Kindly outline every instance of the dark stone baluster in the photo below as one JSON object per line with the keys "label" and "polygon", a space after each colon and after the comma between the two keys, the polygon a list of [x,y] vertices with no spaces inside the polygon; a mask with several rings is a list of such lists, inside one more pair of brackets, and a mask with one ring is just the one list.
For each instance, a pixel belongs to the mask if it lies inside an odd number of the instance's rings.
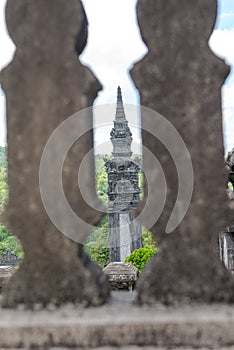
{"label": "dark stone baluster", "polygon": [[[159,252],[143,273],[138,286],[139,300],[143,303],[151,303],[162,301],[166,303],[177,301],[195,300],[204,302],[223,301],[234,301],[234,282],[230,275],[221,265],[214,253],[217,235],[231,220],[231,210],[229,210],[225,193],[226,180],[224,170],[223,136],[221,110],[221,88],[229,71],[228,67],[212,53],[208,46],[208,41],[215,23],[217,8],[217,0],[167,0],[139,0],[137,8],[138,19],[142,37],[149,50],[143,60],[136,64],[131,72],[134,81],[140,93],[142,105],[152,108],[170,121],[177,129],[185,141],[192,159],[194,171],[194,190],[192,200],[185,219],[171,235],[164,234],[166,225],[175,202],[178,189],[178,180],[175,166],[166,148],[145,132],[143,132],[143,145],[154,153],[160,162],[166,175],[168,188],[167,201],[163,214],[158,222],[152,229],[156,239],[159,243]],[[148,167],[152,166],[147,160],[147,154],[143,153],[143,161]],[[150,167],[152,177],[156,178],[154,169]],[[142,126],[144,130],[144,111],[142,117]],[[159,199],[155,198],[155,206]]]}
{"label": "dark stone baluster", "polygon": [[[9,202],[3,218],[9,229],[18,236],[22,243],[25,254],[24,261],[9,283],[4,298],[4,305],[10,307],[23,303],[31,307],[35,302],[44,305],[49,303],[60,304],[64,302],[83,302],[89,304],[99,304],[105,301],[109,293],[109,288],[105,277],[96,265],[91,262],[82,251],[82,246],[62,235],[51,222],[43,207],[39,189],[39,166],[42,153],[49,136],[60,123],[74,113],[92,104],[101,86],[89,70],[80,64],[77,55],[81,53],[87,41],[87,22],[80,0],[42,0],[38,1],[24,0],[18,1],[8,0],[6,11],[7,26],[11,37],[17,47],[13,61],[3,70],[1,80],[3,88],[6,94],[7,108],[8,157],[9,167]],[[89,208],[82,198],[77,187],[77,168],[85,155],[92,147],[92,133],[88,132],[70,151],[65,162],[63,178],[65,194],[74,211],[79,214],[91,224],[97,223],[101,216],[98,212]],[[97,202],[95,193],[93,163],[92,159],[89,164],[90,168],[86,176],[89,184],[90,198]],[[84,124],[92,125],[91,115],[87,115]],[[59,157],[59,150],[55,150],[54,157]],[[48,179],[52,187],[54,179]],[[54,203],[55,208],[60,203]]]}

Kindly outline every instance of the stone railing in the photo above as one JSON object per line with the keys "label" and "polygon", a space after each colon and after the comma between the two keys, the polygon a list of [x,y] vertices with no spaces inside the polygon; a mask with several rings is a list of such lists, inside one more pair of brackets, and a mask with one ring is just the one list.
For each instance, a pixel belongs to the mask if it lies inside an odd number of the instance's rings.
{"label": "stone railing", "polygon": [[[184,302],[234,302],[234,282],[231,276],[219,262],[214,251],[217,234],[231,221],[232,211],[228,206],[225,194],[225,175],[223,171],[223,149],[221,107],[221,88],[229,70],[223,61],[214,56],[208,46],[208,39],[213,29],[217,10],[217,0],[139,0],[137,7],[138,20],[142,37],[149,50],[146,56],[133,67],[131,74],[141,97],[141,104],[158,112],[174,125],[183,138],[190,153],[194,171],[194,191],[189,209],[183,221],[170,236],[165,234],[165,227],[175,202],[178,188],[177,172],[169,153],[160,142],[147,132],[143,131],[143,145],[157,157],[165,173],[168,188],[165,209],[152,231],[159,245],[159,253],[142,274],[137,289],[138,301],[144,304]],[[16,234],[22,243],[25,255],[23,262],[10,281],[4,295],[3,306],[12,307],[22,304],[32,308],[36,305],[60,305],[66,302],[99,305],[107,301],[110,291],[105,275],[83,253],[82,246],[62,235],[49,219],[42,203],[39,186],[39,169],[42,152],[49,137],[57,126],[72,114],[91,105],[101,87],[97,80],[87,67],[82,66],[78,58],[86,44],[87,34],[87,21],[80,0],[42,0],[38,1],[24,0],[18,1],[8,0],[6,11],[7,25],[10,35],[16,46],[16,52],[12,62],[2,71],[1,82],[6,95],[9,178],[9,203],[2,219],[9,229]],[[92,147],[92,132],[87,132],[70,150],[64,162],[63,175],[63,186],[66,197],[74,212],[90,223],[95,225],[102,217],[99,211],[93,209],[86,204],[77,186],[77,169],[84,157]],[[91,201],[98,203],[95,191],[93,158],[91,155],[87,175],[88,190]],[[157,182],[157,172],[148,159],[148,154],[143,152],[143,164],[150,171],[153,184]],[[55,175],[52,170],[48,180],[52,188]],[[56,159],[61,149],[56,149],[50,156]],[[91,114],[86,116],[87,128],[92,122]],[[142,112],[142,126],[144,131],[145,117]],[[59,203],[54,202],[54,209],[59,211]],[[152,129],[155,122],[152,117]]]}
{"label": "stone railing", "polygon": [[[220,89],[229,70],[222,61],[214,56],[208,47],[207,41],[212,31],[216,15],[216,0],[198,0],[195,7],[192,1],[184,1],[178,12],[178,1],[170,1],[166,4],[161,0],[147,2],[140,0],[137,7],[138,19],[142,36],[149,50],[143,60],[136,64],[131,73],[140,94],[142,105],[152,108],[167,118],[177,129],[183,138],[191,155],[194,171],[194,191],[189,210],[184,220],[170,237],[163,234],[167,220],[174,204],[178,187],[176,170],[168,152],[154,137],[143,132],[143,145],[157,156],[164,170],[168,184],[168,192],[165,210],[158,223],[152,230],[160,246],[160,251],[157,257],[142,275],[139,285],[139,300],[144,303],[159,301],[169,302],[175,300],[234,301],[233,281],[214,256],[215,236],[228,222],[229,215],[224,189],[225,178],[223,172],[223,146],[221,120],[221,102]],[[58,305],[65,300],[80,301],[97,304],[104,302],[109,294],[107,283],[101,271],[94,268],[84,255],[81,246],[64,237],[51,223],[43,207],[40,195],[38,175],[41,155],[48,138],[55,128],[70,115],[91,104],[101,86],[87,68],[81,65],[76,55],[81,53],[86,41],[87,23],[84,11],[79,1],[52,0],[35,2],[24,0],[16,3],[8,0],[6,14],[8,30],[16,46],[16,51],[13,61],[2,72],[1,82],[7,97],[7,119],[9,174],[9,203],[3,219],[7,226],[21,239],[25,254],[24,262],[9,284],[3,303],[8,306],[24,303],[30,305],[35,302],[45,304],[52,300]],[[85,155],[92,147],[92,134],[87,133],[71,149],[65,161],[63,181],[65,194],[74,211],[82,213],[82,217],[92,223],[97,222],[102,216],[85,203],[76,184],[76,170]],[[93,201],[97,201],[94,182],[93,159],[90,159],[89,188]],[[147,162],[147,154],[143,154],[143,161],[157,182],[155,169]],[[86,123],[91,124],[91,116],[87,116]],[[200,16],[201,12],[205,14],[206,22]],[[49,184],[53,185],[53,171]],[[141,124],[144,130],[144,112]],[[56,158],[57,150],[51,155]],[[75,52],[74,47],[81,49]]]}

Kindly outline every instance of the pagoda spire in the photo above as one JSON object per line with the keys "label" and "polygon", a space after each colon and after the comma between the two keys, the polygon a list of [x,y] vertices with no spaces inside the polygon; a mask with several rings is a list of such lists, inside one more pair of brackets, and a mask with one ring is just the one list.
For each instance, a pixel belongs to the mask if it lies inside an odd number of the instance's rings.
{"label": "pagoda spire", "polygon": [[115,118],[114,122],[114,126],[110,134],[111,138],[111,141],[113,145],[113,150],[112,154],[116,157],[131,157],[132,153],[131,148],[132,138],[132,134],[128,125],[128,122],[125,115],[123,103],[122,98],[121,90],[120,86],[118,86],[117,93],[117,101]]}
{"label": "pagoda spire", "polygon": [[124,109],[123,103],[121,90],[120,86],[118,86],[117,91],[117,97],[116,112],[115,119],[117,120],[122,119],[126,120]]}
{"label": "pagoda spire", "polygon": [[132,158],[131,144],[132,142],[132,134],[128,125],[128,121],[125,115],[120,86],[117,90],[117,98],[116,113],[113,127],[110,134],[110,138],[113,146],[112,159],[105,159],[105,165],[108,178],[108,205],[109,227],[109,258],[110,262],[116,262],[125,261],[125,258],[135,250],[142,247],[142,231],[141,224],[135,220],[134,211],[138,204],[140,199],[139,179],[138,179],[140,167]]}

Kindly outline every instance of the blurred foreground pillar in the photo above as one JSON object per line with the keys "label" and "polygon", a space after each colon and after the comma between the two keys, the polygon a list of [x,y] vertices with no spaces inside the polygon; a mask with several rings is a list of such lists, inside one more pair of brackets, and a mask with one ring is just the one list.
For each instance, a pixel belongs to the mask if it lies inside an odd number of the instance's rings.
{"label": "blurred foreground pillar", "polygon": [[[2,71],[1,82],[6,95],[7,107],[7,130],[9,173],[9,203],[3,219],[9,229],[18,236],[22,243],[25,255],[24,261],[9,283],[4,298],[4,305],[10,307],[23,303],[30,307],[35,303],[43,305],[50,303],[57,305],[66,302],[78,302],[95,305],[103,303],[109,295],[109,288],[105,276],[97,266],[91,262],[83,252],[79,240],[79,228],[74,240],[67,239],[51,222],[42,204],[39,187],[39,167],[42,153],[48,139],[59,124],[76,112],[91,105],[101,86],[88,69],[80,64],[78,57],[86,44],[87,36],[87,21],[80,0],[42,0],[38,1],[24,0],[18,1],[8,0],[6,11],[7,26],[11,37],[16,46],[15,59]],[[92,147],[92,131],[88,131],[70,150],[64,162],[63,181],[64,193],[75,214],[80,215],[91,224],[97,223],[101,217],[98,211],[92,210],[83,200],[77,185],[77,170],[83,158]],[[95,193],[93,160],[91,156],[87,171],[88,193],[91,200],[98,202]],[[91,113],[87,113],[86,117],[81,121],[82,127],[90,129],[92,125]],[[60,158],[60,149],[56,148],[51,155],[51,163]],[[57,174],[54,177],[53,170],[48,178],[49,188],[53,187]],[[55,212],[60,205],[60,201],[53,203]],[[69,222],[62,216],[63,225],[69,227]],[[61,150],[63,141],[61,136]]]}
{"label": "blurred foreground pillar", "polygon": [[[194,172],[194,191],[189,209],[182,223],[171,234],[165,234],[165,229],[177,197],[178,187],[177,169],[167,149],[167,145],[164,145],[151,135],[143,131],[143,145],[157,157],[163,169],[167,182],[167,201],[162,215],[152,230],[159,245],[159,252],[142,274],[138,287],[140,303],[188,301],[192,300],[206,302],[234,301],[234,282],[231,276],[221,265],[215,255],[216,236],[230,221],[231,217],[225,193],[226,180],[224,170],[224,158],[221,104],[221,88],[230,69],[210,51],[208,41],[214,27],[217,10],[217,0],[139,0],[137,8],[138,19],[142,37],[149,50],[143,60],[136,64],[131,73],[141,97],[141,105],[155,110],[172,123],[182,137],[190,153]],[[143,163],[150,173],[157,187],[157,171],[148,160],[148,154],[143,151]],[[155,129],[155,121],[153,117],[147,127],[151,130]],[[143,130],[147,121],[142,111],[142,126]],[[176,157],[181,163],[183,155],[178,153]],[[155,208],[160,199],[155,196]],[[176,153],[177,145],[173,145]],[[187,183],[181,183],[182,188]]]}

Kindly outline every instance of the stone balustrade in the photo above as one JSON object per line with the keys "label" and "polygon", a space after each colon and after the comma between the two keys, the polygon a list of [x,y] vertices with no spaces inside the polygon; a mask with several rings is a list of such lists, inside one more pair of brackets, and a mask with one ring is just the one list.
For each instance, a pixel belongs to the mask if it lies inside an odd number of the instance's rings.
{"label": "stone balustrade", "polygon": [[[140,304],[169,304],[182,303],[181,310],[189,303],[198,302],[203,303],[226,302],[226,306],[221,305],[210,314],[205,307],[201,307],[199,316],[192,320],[195,309],[191,306],[188,312],[172,314],[162,306],[152,324],[146,316],[150,309],[145,306],[143,319],[140,306],[131,306],[132,317],[125,324],[126,308],[122,319],[117,306],[117,326],[110,308],[92,309],[83,323],[83,311],[74,315],[72,310],[61,324],[53,318],[57,311],[51,311],[46,328],[43,326],[45,318],[35,319],[35,311],[16,316],[16,310],[1,311],[1,328],[0,347],[60,346],[69,347],[122,346],[180,346],[220,348],[233,345],[233,306],[227,306],[234,301],[234,280],[215,257],[215,243],[219,232],[232,221],[233,211],[229,208],[225,194],[225,175],[223,169],[223,145],[221,107],[221,88],[229,70],[223,61],[214,56],[208,46],[208,40],[214,26],[217,10],[217,0],[139,0],[136,8],[142,37],[148,48],[148,54],[132,68],[131,74],[141,97],[141,104],[156,111],[173,124],[182,137],[190,153],[194,172],[194,191],[189,209],[182,223],[170,234],[165,234],[165,228],[177,197],[178,187],[177,170],[167,149],[145,130],[156,127],[154,117],[149,121],[142,112],[143,145],[157,157],[164,171],[167,182],[167,193],[165,210],[152,230],[159,245],[159,252],[142,274],[137,289],[137,299]],[[9,181],[9,203],[1,219],[22,243],[25,255],[24,261],[8,283],[3,299],[3,307],[51,308],[67,303],[97,306],[108,301],[110,290],[106,276],[83,252],[82,245],[65,237],[51,222],[43,206],[39,185],[39,169],[42,153],[48,139],[58,125],[76,112],[92,104],[101,86],[89,69],[81,64],[78,56],[86,45],[87,37],[87,20],[80,0],[24,0],[18,1],[8,0],[6,11],[7,28],[16,46],[14,60],[1,72],[1,82],[6,96]],[[64,161],[63,174],[63,186],[66,197],[75,214],[92,224],[98,223],[102,216],[101,212],[86,204],[77,185],[77,171],[84,157],[93,146],[92,135],[90,130],[73,145]],[[87,177],[89,198],[101,207],[95,193],[93,157],[91,152]],[[143,166],[150,172],[152,184],[157,184],[157,173],[144,150],[143,155]],[[89,128],[92,123],[92,116],[88,114],[83,124]],[[60,151],[59,147],[51,152],[51,160],[56,160]],[[52,169],[48,181],[52,188],[55,180]],[[143,205],[150,194],[145,186]],[[54,202],[55,212],[61,203]],[[81,226],[76,235],[83,233]],[[157,198],[152,199],[157,207]],[[28,324],[25,319],[33,321]]]}

